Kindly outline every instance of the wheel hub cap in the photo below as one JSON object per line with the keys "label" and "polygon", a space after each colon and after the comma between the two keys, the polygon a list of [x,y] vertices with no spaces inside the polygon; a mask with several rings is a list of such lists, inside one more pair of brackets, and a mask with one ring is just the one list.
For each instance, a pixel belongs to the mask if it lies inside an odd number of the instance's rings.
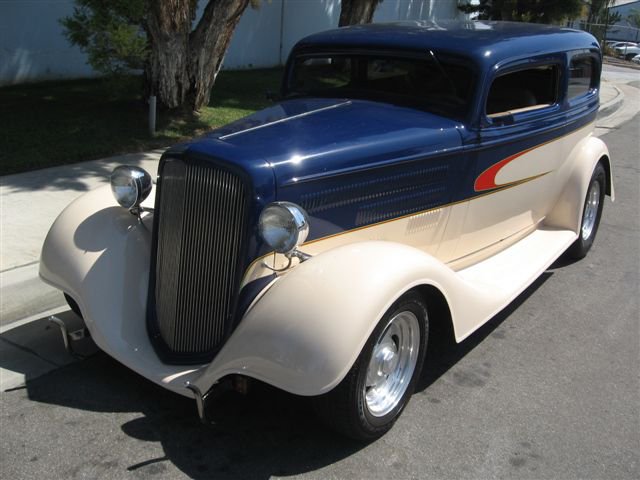
{"label": "wheel hub cap", "polygon": [[371,414],[378,417],[386,415],[397,406],[409,386],[417,361],[419,345],[420,333],[417,317],[411,311],[403,311],[392,318],[376,342],[368,366],[364,392],[366,406]]}
{"label": "wheel hub cap", "polygon": [[594,229],[599,208],[600,198],[600,183],[595,179],[590,186],[585,206],[581,231],[582,240],[587,240],[591,235]]}

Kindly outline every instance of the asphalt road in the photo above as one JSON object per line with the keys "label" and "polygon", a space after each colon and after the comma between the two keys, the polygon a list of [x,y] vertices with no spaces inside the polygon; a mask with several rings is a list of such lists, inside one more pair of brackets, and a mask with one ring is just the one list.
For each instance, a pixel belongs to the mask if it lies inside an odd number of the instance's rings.
{"label": "asphalt road", "polygon": [[366,445],[351,442],[326,431],[312,415],[307,401],[260,385],[246,397],[230,395],[215,405],[219,423],[211,428],[199,425],[193,402],[162,390],[100,353],[28,382],[26,387],[1,393],[0,470],[3,478],[234,478],[501,478],[539,478],[640,479],[640,309],[639,302],[640,176],[639,161],[640,115],[604,137],[612,153],[617,201],[606,205],[596,244],[587,258],[573,264],[561,259],[513,304],[460,346],[441,338],[430,346],[429,364],[416,395],[393,430],[379,441]]}

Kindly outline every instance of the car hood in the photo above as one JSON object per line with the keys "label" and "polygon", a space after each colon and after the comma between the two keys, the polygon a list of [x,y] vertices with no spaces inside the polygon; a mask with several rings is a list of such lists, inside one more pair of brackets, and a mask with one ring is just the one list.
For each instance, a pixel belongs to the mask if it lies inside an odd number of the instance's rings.
{"label": "car hood", "polygon": [[277,185],[287,185],[303,179],[336,174],[402,160],[446,152],[461,145],[461,137],[457,130],[461,125],[452,120],[416,109],[371,101],[339,99],[295,99],[282,102],[210,132],[195,149],[213,154],[234,150],[234,157],[245,164],[269,165],[274,169]]}

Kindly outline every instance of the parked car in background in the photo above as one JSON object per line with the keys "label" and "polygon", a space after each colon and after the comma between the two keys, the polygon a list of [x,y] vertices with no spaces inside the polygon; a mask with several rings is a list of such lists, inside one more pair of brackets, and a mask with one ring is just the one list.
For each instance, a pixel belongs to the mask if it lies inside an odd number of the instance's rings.
{"label": "parked car in background", "polygon": [[621,41],[623,42],[618,41],[615,41],[611,42],[607,42],[608,45],[613,48],[635,47],[638,46],[637,43],[631,42],[627,42]]}
{"label": "parked car in background", "polygon": [[627,60],[631,60],[636,55],[640,54],[640,47],[634,46],[628,46],[623,46],[615,48],[616,56],[623,58]]}
{"label": "parked car in background", "polygon": [[407,405],[422,370],[432,325],[446,323],[460,343],[520,294],[562,254],[583,258],[594,243],[606,195],[613,197],[612,168],[606,145],[592,134],[599,105],[601,55],[596,38],[585,32],[552,26],[493,22],[415,22],[408,24],[360,25],[314,34],[298,42],[287,60],[279,103],[164,152],[156,184],[140,167],[116,167],[109,186],[78,197],[54,222],[43,247],[39,275],[66,294],[100,348],[151,381],[196,401],[200,417],[206,421],[208,402],[224,387],[244,390],[249,379],[262,381],[294,394],[312,397],[318,414],[332,427],[356,439],[371,440],[387,432]]}

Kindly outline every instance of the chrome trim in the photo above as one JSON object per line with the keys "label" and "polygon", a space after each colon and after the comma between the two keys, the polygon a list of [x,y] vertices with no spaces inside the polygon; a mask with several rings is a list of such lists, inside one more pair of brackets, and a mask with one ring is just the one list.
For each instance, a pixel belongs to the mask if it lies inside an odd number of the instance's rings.
{"label": "chrome trim", "polygon": [[268,127],[270,126],[300,118],[319,112],[332,109],[338,108],[353,103],[350,101],[346,101],[341,103],[324,107],[306,112],[296,115],[284,118],[260,125],[252,127],[225,135],[218,137],[219,140],[225,140],[228,138],[245,133]]}
{"label": "chrome trim", "polygon": [[233,328],[245,247],[247,242],[248,203],[249,199],[248,188],[244,179],[235,173],[208,162],[186,158],[167,160],[163,166],[163,178],[159,187],[156,202],[154,241],[155,252],[151,268],[151,280],[148,323],[157,348],[167,363],[206,363],[219,350]]}
{"label": "chrome trim", "polygon": [[[123,207],[132,210],[138,208],[141,203],[146,199],[152,190],[153,182],[151,175],[145,170],[137,166],[123,165],[115,168],[112,172],[110,178],[111,187],[117,202]],[[131,205],[122,205],[119,199],[115,196],[113,181],[116,175],[127,175],[132,181],[136,191],[136,201]]]}
{"label": "chrome trim", "polygon": [[209,420],[206,415],[206,402],[209,395],[209,392],[202,394],[201,390],[195,385],[189,382],[185,382],[185,387],[191,391],[195,397],[198,415],[200,420],[203,424],[208,425],[212,423]]}
{"label": "chrome trim", "polygon": [[[273,248],[275,252],[287,255],[288,257],[297,255],[293,253],[299,245],[303,244],[309,233],[309,224],[308,217],[304,209],[295,203],[282,201],[284,202],[272,202],[263,209],[258,222],[260,235],[265,242],[269,247]],[[284,209],[290,216],[290,220],[294,227],[293,235],[288,243],[293,246],[285,249],[277,249],[267,241],[262,228],[264,215],[271,209]]]}
{"label": "chrome trim", "polygon": [[53,315],[48,318],[49,322],[59,327],[61,332],[65,349],[72,357],[79,359],[83,359],[87,357],[74,351],[71,342],[80,340],[88,336],[87,333],[86,328],[81,329],[71,332],[69,332],[66,325],[63,320]]}
{"label": "chrome trim", "polygon": [[599,208],[601,192],[599,180],[594,180],[590,186],[585,205],[581,230],[581,236],[584,241],[588,240],[591,235],[592,235],[595,225]]}
{"label": "chrome trim", "polygon": [[263,267],[269,269],[270,271],[278,273],[279,272],[283,272],[287,270],[291,267],[292,262],[292,258],[289,256],[287,256],[288,262],[284,267],[278,269],[278,268],[271,267],[266,261],[263,261],[262,264]]}
{"label": "chrome trim", "polygon": [[407,390],[416,367],[419,352],[420,338],[420,327],[416,316],[411,311],[405,310],[394,316],[380,335],[373,349],[367,370],[363,393],[366,407],[371,415],[375,417],[382,417],[390,413],[399,403]]}
{"label": "chrome trim", "polygon": [[286,255],[289,259],[293,258],[297,258],[300,262],[301,263],[312,258],[312,255],[300,251],[297,248],[290,252]]}

